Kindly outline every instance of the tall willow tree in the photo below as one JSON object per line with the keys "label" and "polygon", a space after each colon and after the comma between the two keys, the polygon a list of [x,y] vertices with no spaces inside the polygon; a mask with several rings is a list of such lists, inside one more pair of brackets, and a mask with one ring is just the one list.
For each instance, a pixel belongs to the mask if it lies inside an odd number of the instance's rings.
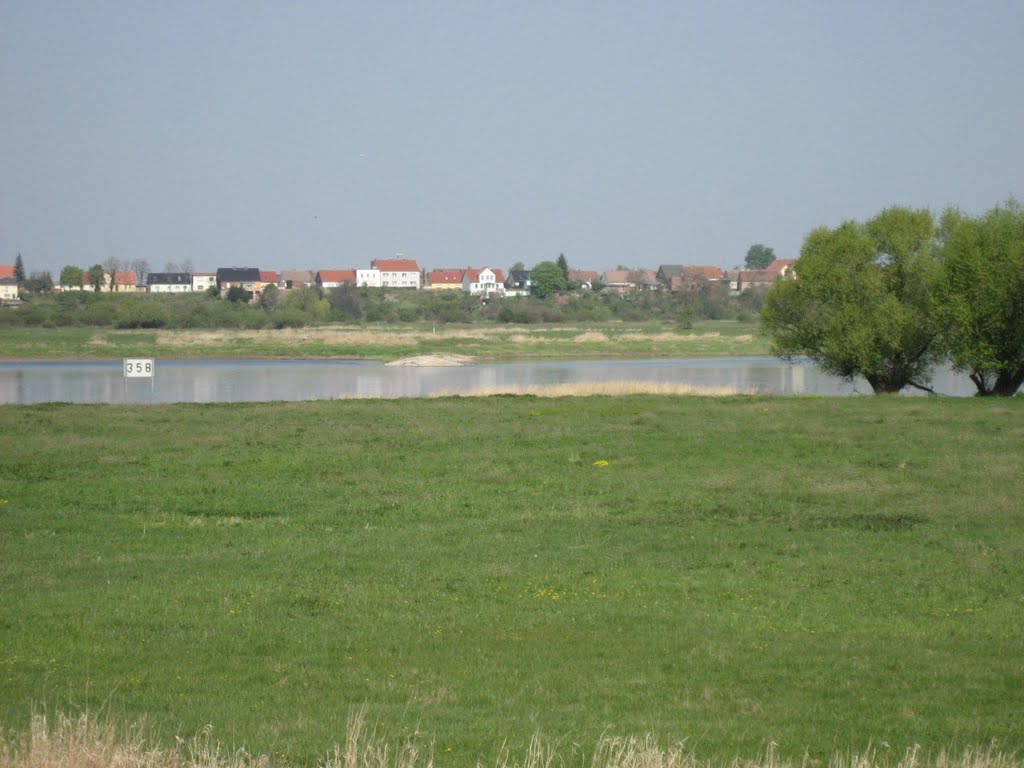
{"label": "tall willow tree", "polygon": [[929,391],[928,384],[937,357],[936,324],[931,311],[931,297],[938,271],[935,222],[929,211],[892,207],[864,223],[849,221],[834,229],[822,227],[808,234],[794,268],[797,279],[776,283],[766,297],[762,315],[763,326],[772,339],[774,353],[786,358],[807,356],[827,372],[849,379],[863,375],[876,393],[893,393],[909,385]]}
{"label": "tall willow tree", "polygon": [[1012,198],[1004,205],[995,207],[981,217],[970,217],[956,210],[948,210],[941,220],[942,270],[936,293],[935,307],[943,330],[943,345],[956,370],[967,374],[976,385],[979,395],[1013,396],[1024,383],[1024,208]]}

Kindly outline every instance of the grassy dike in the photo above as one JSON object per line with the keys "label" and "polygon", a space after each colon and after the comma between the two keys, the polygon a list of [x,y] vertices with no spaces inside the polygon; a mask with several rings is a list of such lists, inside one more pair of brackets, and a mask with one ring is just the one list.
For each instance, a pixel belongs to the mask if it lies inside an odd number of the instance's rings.
{"label": "grassy dike", "polygon": [[167,744],[212,724],[214,738],[289,765],[313,764],[345,739],[346,724],[361,706],[380,734],[398,743],[416,732],[432,743],[438,765],[492,764],[503,743],[516,756],[536,734],[577,757],[603,735],[651,735],[708,759],[754,758],[774,742],[779,756],[799,760],[874,748],[898,755],[915,742],[930,752],[992,743],[1020,754],[1024,742],[1024,402],[965,399],[789,399],[632,396],[552,399],[530,397],[176,406],[2,406],[0,414],[0,725],[24,733],[34,706],[128,721],[146,713],[150,729]]}
{"label": "grassy dike", "polygon": [[769,344],[756,324],[727,321],[703,321],[682,329],[678,324],[609,322],[580,324],[520,325],[479,323],[466,325],[417,323],[388,325],[331,325],[307,328],[236,330],[127,330],[104,327],[54,328],[3,327],[2,359],[28,360],[45,359],[117,359],[125,357],[154,357],[163,359],[252,358],[355,358],[387,361],[414,355],[454,354],[489,360],[755,356],[769,354]]}

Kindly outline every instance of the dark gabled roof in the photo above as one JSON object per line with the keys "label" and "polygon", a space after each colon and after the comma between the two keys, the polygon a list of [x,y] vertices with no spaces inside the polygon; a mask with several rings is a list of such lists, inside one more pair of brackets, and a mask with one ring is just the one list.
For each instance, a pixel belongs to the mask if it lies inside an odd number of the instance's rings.
{"label": "dark gabled roof", "polygon": [[261,282],[261,274],[259,268],[241,268],[234,267],[230,268],[217,268],[216,278],[218,282],[230,282],[234,283],[241,282]]}
{"label": "dark gabled roof", "polygon": [[509,283],[518,284],[523,284],[530,281],[532,270],[511,270],[509,274],[508,281]]}
{"label": "dark gabled roof", "polygon": [[667,282],[671,280],[671,278],[682,275],[684,271],[684,265],[665,264],[659,266],[658,273],[658,278]]}
{"label": "dark gabled roof", "polygon": [[148,273],[146,281],[147,285],[163,284],[178,285],[191,285],[191,275],[188,273],[152,273]]}
{"label": "dark gabled roof", "polygon": [[311,270],[284,270],[280,273],[281,279],[295,283],[311,284],[315,282],[314,272]]}

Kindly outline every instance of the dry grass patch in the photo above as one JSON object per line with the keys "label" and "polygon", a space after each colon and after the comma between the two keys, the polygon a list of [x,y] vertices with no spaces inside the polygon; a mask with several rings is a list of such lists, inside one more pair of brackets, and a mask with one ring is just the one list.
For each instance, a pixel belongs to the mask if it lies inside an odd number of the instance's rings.
{"label": "dry grass patch", "polygon": [[417,343],[425,334],[409,332],[396,333],[359,330],[341,330],[317,328],[295,329],[266,329],[199,331],[160,331],[157,336],[157,344],[171,346],[201,346],[218,345],[239,341],[262,341],[280,343],[306,343],[311,342],[330,345],[373,345],[396,346]]}
{"label": "dry grass patch", "polygon": [[647,333],[633,332],[629,332],[620,335],[618,339],[624,341],[636,342],[637,341],[644,341],[648,342],[655,341],[674,342],[682,340],[691,340],[709,338],[715,338],[721,335],[716,332],[699,335],[693,334],[684,335],[672,332]]}
{"label": "dry grass patch", "polygon": [[[290,765],[286,754],[252,755],[243,749],[230,751],[213,740],[211,725],[189,740],[178,738],[172,747],[146,742],[144,725],[136,723],[122,730],[87,715],[74,719],[59,715],[52,719],[40,714],[32,718],[29,734],[18,740],[0,732],[0,768],[277,768]],[[601,738],[588,756],[579,744],[563,746],[534,737],[524,755],[512,755],[504,747],[494,759],[475,766],[493,765],[497,768],[553,768],[557,766],[589,764],[590,768],[817,768],[825,764],[805,756],[799,760],[781,758],[774,743],[763,754],[751,759],[710,760],[697,757],[683,743],[665,749],[652,737],[605,738]],[[317,765],[326,768],[429,768],[455,762],[417,734],[394,744],[377,734],[361,712],[349,720],[344,744],[335,745]],[[929,756],[918,746],[899,752],[885,746],[850,755],[835,754],[828,762],[828,768],[1022,768],[1018,757],[993,749],[967,749],[958,755],[944,750]]]}
{"label": "dry grass patch", "polygon": [[574,337],[573,341],[578,343],[589,342],[607,342],[609,339],[607,335],[601,332],[585,332]]}
{"label": "dry grass patch", "polygon": [[385,363],[389,366],[406,367],[449,367],[466,365],[473,362],[475,359],[469,356],[453,354],[446,355],[419,355],[411,357],[403,358]]}

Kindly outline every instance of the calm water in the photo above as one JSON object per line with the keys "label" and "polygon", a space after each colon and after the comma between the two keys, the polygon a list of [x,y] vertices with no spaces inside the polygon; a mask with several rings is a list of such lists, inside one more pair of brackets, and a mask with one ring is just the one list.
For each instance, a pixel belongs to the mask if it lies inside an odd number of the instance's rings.
{"label": "calm water", "polygon": [[[151,379],[124,379],[121,362],[0,362],[0,403],[26,404],[48,402],[98,403],[141,403],[273,401],[327,399],[349,396],[380,398],[416,397],[439,393],[467,394],[482,388],[602,381],[648,381],[685,383],[700,387],[733,386],[739,390],[785,395],[804,394],[836,396],[871,393],[866,382],[850,384],[820,372],[810,364],[788,364],[773,358],[739,358],[731,359],[635,360],[510,363],[428,368],[390,367],[377,363],[353,361],[156,361],[156,375]],[[932,387],[941,393],[959,396],[973,395],[974,387],[967,378],[943,369],[934,377]]]}

